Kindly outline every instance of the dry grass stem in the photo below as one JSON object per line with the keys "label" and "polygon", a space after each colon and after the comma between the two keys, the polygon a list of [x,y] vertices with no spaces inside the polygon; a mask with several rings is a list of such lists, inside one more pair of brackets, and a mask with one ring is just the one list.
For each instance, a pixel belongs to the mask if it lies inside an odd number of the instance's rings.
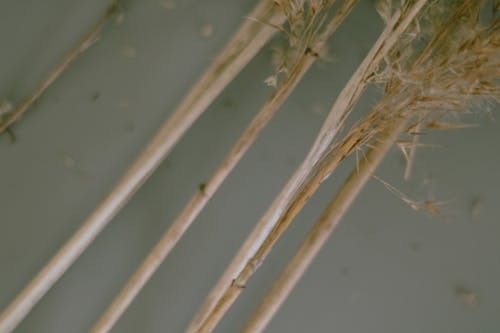
{"label": "dry grass stem", "polygon": [[[79,229],[3,312],[0,317],[0,332],[8,332],[12,331],[40,299],[62,275],[88,246],[135,192],[147,179],[191,125],[204,111],[208,106],[275,33],[275,29],[252,21],[246,20],[228,44],[184,99],[173,114],[164,124],[136,160],[125,173],[118,183]],[[272,2],[265,0],[261,0],[250,15],[264,21],[280,24],[285,18]]]}
{"label": "dry grass stem", "polygon": [[118,1],[113,1],[112,5],[110,5],[106,12],[92,28],[88,31],[71,51],[50,71],[48,75],[35,89],[30,95],[26,98],[13,110],[3,117],[0,117],[0,134],[4,133],[13,123],[19,120],[22,116],[42,95],[79,55],[86,51],[97,39],[102,29],[111,18],[118,12],[119,8]]}
{"label": "dry grass stem", "polygon": [[419,123],[415,126],[415,132],[411,134],[413,137],[411,142],[411,146],[409,149],[409,151],[403,148],[402,148],[406,161],[406,165],[404,173],[404,178],[405,180],[409,180],[410,178],[415,159],[417,146],[418,146],[419,137],[421,129],[421,122],[417,122]]}
{"label": "dry grass stem", "polygon": [[[404,178],[410,177],[417,147],[431,146],[420,142],[421,132],[431,129],[443,130],[467,127],[471,125],[446,121],[450,113],[459,114],[488,100],[500,101],[500,18],[496,17],[499,1],[493,1],[493,16],[480,20],[486,1],[377,0],[375,6],[386,25],[368,53],[336,99],[308,154],[251,232],[190,323],[186,333],[212,332],[293,220],[324,181],[351,154],[367,150],[367,154],[357,160],[352,172],[315,224],[295,255],[245,327],[244,332],[262,332],[285,300],[394,143],[401,149],[407,161]],[[276,89],[245,130],[210,179],[199,188],[92,329],[94,333],[108,332],[158,268],[297,85],[318,56],[327,40],[348,15],[359,0],[343,0],[334,13],[329,12],[336,0],[260,0],[231,40],[181,102],[111,191],[77,231],[0,315],[0,332],[11,332],[99,234],[153,172],[195,121],[230,82],[260,50],[277,31],[283,32],[287,42],[274,59],[276,70],[265,82]],[[32,94],[11,111],[7,103],[0,103],[0,134],[21,117],[70,64],[95,41],[102,28],[117,11],[118,1],[114,1],[106,13],[36,89]],[[369,113],[344,132],[343,138],[336,138],[368,84],[383,86],[385,90],[380,100]],[[441,216],[438,201],[415,202],[387,182],[379,179],[385,187],[414,209],[425,210],[432,215]],[[467,300],[475,298],[472,293],[463,293]]]}
{"label": "dry grass stem", "polygon": [[[316,59],[316,55],[330,35],[335,31],[353,7],[358,0],[347,0],[335,15],[323,33],[318,36],[314,34],[303,34],[297,36],[297,44],[301,48],[299,53],[295,49],[293,54],[299,54],[293,59],[288,61],[286,73],[272,97],[261,109],[237,141],[229,153],[207,182],[196,192],[172,225],[165,233],[114,300],[110,306],[96,324],[91,331],[95,333],[108,332],[138,293],[154,273],[192,223],[226,178],[243,156],[275,113],[287,98]],[[306,51],[307,48],[314,51]]]}
{"label": "dry grass stem", "polygon": [[254,313],[242,331],[248,333],[257,333],[263,331],[309,266],[354,200],[370,177],[398,136],[404,128],[405,120],[401,118],[382,134],[376,144],[366,155],[352,172],[347,180],[324,211],[312,229],[308,234],[297,252]]}
{"label": "dry grass stem", "polygon": [[[286,219],[287,210],[300,191],[302,187],[316,165],[328,149],[336,134],[343,124],[347,116],[379,64],[386,55],[426,2],[422,0],[417,2],[412,6],[405,7],[403,11],[397,11],[367,56],[338,97],[309,154],[247,239],[206,300],[188,328],[188,332],[209,332],[213,329],[241,292],[242,287],[264,259],[278,235],[274,233],[281,219]],[[285,230],[278,227],[280,234]]]}
{"label": "dry grass stem", "polygon": [[[325,164],[317,170],[327,176],[332,170],[332,161],[338,160],[338,155],[345,156],[344,144],[355,139],[366,146],[369,140],[374,141],[367,155],[353,170],[349,177],[308,235],[296,254],[255,312],[245,327],[244,332],[262,332],[308,267],[340,220],[366,183],[393,143],[403,131],[408,131],[406,123],[416,118],[421,125],[423,119],[431,124],[444,113],[451,111],[462,111],[479,97],[498,99],[500,96],[496,82],[500,76],[498,69],[500,65],[500,28],[499,19],[484,27],[480,26],[478,18],[482,3],[473,4],[469,2],[456,6],[451,19],[445,22],[434,32],[428,46],[413,60],[414,49],[410,47],[412,40],[402,43],[391,55],[385,69],[386,93],[381,101],[367,117],[353,127],[350,132],[339,144],[334,146],[329,158],[326,154]],[[441,215],[434,202],[424,202],[424,208],[434,215]],[[456,39],[445,39],[446,33],[454,35]],[[466,30],[466,35],[454,33]],[[443,100],[434,97],[439,96],[448,96]],[[404,55],[402,50],[411,50]]]}

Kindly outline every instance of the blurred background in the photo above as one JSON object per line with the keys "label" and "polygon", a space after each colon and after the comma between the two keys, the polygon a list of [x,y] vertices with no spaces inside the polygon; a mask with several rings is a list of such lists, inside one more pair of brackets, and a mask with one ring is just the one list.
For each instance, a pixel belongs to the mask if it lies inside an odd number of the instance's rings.
{"label": "blurred background", "polygon": [[[85,220],[223,46],[256,2],[251,0],[125,0],[123,13],[106,26],[97,43],[74,62],[69,68],[12,129],[15,140],[4,135],[0,139],[0,309],[5,307]],[[463,120],[480,126],[452,131],[426,132],[423,141],[436,146],[419,149],[411,180],[403,182],[404,158],[395,148],[375,174],[414,199],[442,201],[442,218],[416,212],[374,179],[370,182],[268,328],[267,332],[455,332],[500,332],[500,148],[500,126],[495,120],[499,105],[472,110]],[[330,60],[317,62],[116,326],[112,332],[182,332],[249,232],[305,156],[333,101],[383,27],[371,1],[362,0],[329,42]],[[273,71],[270,46],[266,47],[239,75],[189,131],[155,173],[81,257],[30,313],[15,332],[85,332],[92,325],[201,183],[206,180],[273,90],[263,82]],[[90,0],[1,0],[0,5],[0,99],[18,104],[102,15],[110,1]],[[268,290],[356,161],[350,159],[320,188],[249,283],[239,299],[215,332],[238,332],[264,293]],[[367,111],[377,102],[377,90],[369,89],[356,108],[355,117]]]}

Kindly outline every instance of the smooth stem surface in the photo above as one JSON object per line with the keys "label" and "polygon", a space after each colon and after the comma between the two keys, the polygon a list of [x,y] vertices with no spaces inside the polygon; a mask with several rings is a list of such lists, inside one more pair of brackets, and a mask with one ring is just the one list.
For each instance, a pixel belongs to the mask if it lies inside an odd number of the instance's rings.
{"label": "smooth stem surface", "polygon": [[106,11],[106,12],[92,28],[82,38],[72,50],[51,70],[46,78],[36,87],[34,91],[17,106],[0,124],[0,135],[11,125],[22,117],[22,116],[41,96],[53,83],[68,67],[77,57],[93,45],[102,29],[111,18],[116,14],[119,9],[118,1],[113,1],[113,3]]}
{"label": "smooth stem surface", "polygon": [[290,78],[263,107],[249,125],[220,165],[203,187],[196,192],[172,225],[165,233],[114,300],[104,314],[90,331],[94,333],[103,333],[109,331],[167,256],[226,178],[254,142],[260,133],[293,90],[310,67],[316,58],[311,55],[304,55],[295,68],[291,73]]}
{"label": "smooth stem surface", "polygon": [[[160,163],[191,125],[205,110],[227,85],[256,54],[275,32],[273,28],[263,24],[246,19],[239,30],[181,103],[175,112],[164,124],[118,183],[79,229],[3,312],[0,317],[0,333],[11,332],[29,312],[33,307],[72,264],[153,172]],[[281,15],[277,14],[273,3],[266,0],[261,0],[257,6],[250,15],[264,21],[278,21],[284,19]]]}
{"label": "smooth stem surface", "polygon": [[[265,104],[258,114],[244,132],[231,151],[211,177],[206,183],[204,187],[195,193],[188,204],[173,224],[156,245],[138,269],[133,275],[105,313],[93,328],[91,332],[107,332],[118,319],[169,253],[222,183],[270,120],[273,115],[283,103],[303,77],[316,58],[310,52],[302,55],[296,62],[289,74],[271,100]],[[346,7],[332,21],[326,31],[313,48],[319,51],[328,37],[336,30],[356,1],[349,0],[350,7]]]}
{"label": "smooth stem surface", "polygon": [[346,181],[329,204],[311,230],[294,256],[271,289],[264,298],[242,331],[246,333],[257,333],[263,331],[301,278],[344,215],[351,205],[402,131],[406,122],[402,117],[379,138],[363,160],[355,167]]}
{"label": "smooth stem surface", "polygon": [[[267,240],[287,210],[313,169],[315,165],[326,151],[364,89],[369,77],[425,4],[428,0],[420,0],[402,14],[401,11],[396,12],[366,57],[337,98],[310,152],[252,232],[213,289],[188,328],[187,332],[211,332],[239,295],[247,279],[253,274],[269,252],[274,241]],[[263,244],[268,244],[263,248]]]}

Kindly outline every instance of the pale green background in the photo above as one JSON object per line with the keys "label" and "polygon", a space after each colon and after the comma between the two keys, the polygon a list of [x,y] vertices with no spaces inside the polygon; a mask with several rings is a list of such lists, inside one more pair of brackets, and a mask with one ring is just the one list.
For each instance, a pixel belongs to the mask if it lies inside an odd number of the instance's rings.
{"label": "pale green background", "polygon": [[[172,110],[252,7],[253,1],[216,0],[210,1],[178,0],[175,10],[166,10],[158,0],[127,0],[123,23],[108,25],[98,44],[80,57],[15,127],[17,142],[11,145],[5,137],[0,139],[0,308],[4,308],[85,219]],[[377,174],[414,198],[446,201],[446,222],[411,210],[376,181],[371,181],[318,258],[269,327],[268,332],[372,332],[437,333],[500,332],[500,173],[500,124],[493,120],[498,113],[493,108],[490,114],[474,112],[465,121],[478,122],[481,127],[426,135],[424,141],[443,146],[419,150],[415,173],[410,183],[402,183],[402,156],[394,150]],[[333,62],[316,64],[307,76],[134,303],[112,332],[181,332],[248,233],[307,152],[331,104],[344,83],[368,49],[382,26],[369,1],[363,1],[335,36],[330,46]],[[84,332],[89,328],[202,181],[206,179],[272,90],[262,83],[271,72],[269,46],[241,74],[199,120],[152,177],[19,327],[17,332]],[[109,1],[89,0],[0,0],[0,96],[19,102],[101,14]],[[352,161],[325,183],[248,285],[244,293],[216,331],[236,333],[298,245],[352,165]],[[457,297],[455,288],[463,286],[478,294],[480,306],[470,308]],[[373,94],[363,99],[356,109],[364,113],[377,101]],[[202,39],[199,30],[206,22],[214,25],[214,35]],[[124,56],[123,48],[135,48],[135,57]]]}

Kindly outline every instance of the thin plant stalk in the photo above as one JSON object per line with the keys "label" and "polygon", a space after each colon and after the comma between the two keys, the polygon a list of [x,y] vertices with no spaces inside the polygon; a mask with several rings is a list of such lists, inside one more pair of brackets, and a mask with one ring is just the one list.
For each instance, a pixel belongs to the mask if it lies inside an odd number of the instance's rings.
{"label": "thin plant stalk", "polygon": [[389,149],[405,127],[405,118],[400,118],[395,124],[384,133],[352,172],[346,181],[329,204],[306,237],[299,249],[275,283],[273,287],[266,295],[241,332],[250,333],[258,333],[263,331],[308,268],[339,222],[383,159]]}
{"label": "thin plant stalk", "polygon": [[[418,119],[417,127],[421,126],[423,120],[432,122],[433,114],[442,115],[441,109],[458,111],[464,109],[479,96],[498,100],[498,89],[494,86],[498,79],[498,71],[492,70],[498,67],[498,27],[498,21],[485,28],[480,28],[478,17],[482,3],[465,2],[458,5],[450,19],[443,23],[435,35],[408,69],[400,70],[411,57],[407,59],[399,53],[394,53],[392,61],[396,70],[386,86],[386,94],[383,100],[365,120],[357,125],[343,141],[348,142],[354,139],[360,140],[364,145],[374,132],[379,134],[370,146],[370,150],[362,161],[353,171],[308,235],[269,293],[265,297],[245,327],[244,332],[260,332],[265,328],[317,254],[386,154],[393,143],[406,128],[406,124],[413,118]],[[326,156],[326,164],[321,166],[318,174],[328,175],[331,171],[331,162],[340,154],[341,158],[353,148],[345,150],[342,143],[339,149],[331,151],[330,157]],[[469,27],[470,36],[461,35],[456,41],[445,33],[456,28],[459,32],[463,21],[469,21],[476,22],[477,27]],[[435,213],[435,207],[429,206],[425,208],[431,213]],[[464,90],[463,86],[470,87]]]}
{"label": "thin plant stalk", "polygon": [[404,172],[404,179],[408,181],[410,179],[414,163],[415,163],[416,154],[416,150],[418,143],[419,137],[419,133],[422,127],[420,122],[416,125],[415,130],[415,132],[412,139],[412,144],[408,153],[407,154],[405,171]]}
{"label": "thin plant stalk", "polygon": [[250,147],[278,109],[283,103],[305,72],[311,66],[314,57],[307,55],[300,65],[301,69],[296,77],[296,81],[282,90],[268,102],[264,106],[242,134],[226,157],[207,182],[202,184],[195,193],[171,226],[165,233],[114,300],[110,306],[91,330],[94,333],[103,333],[109,331],[143,287],[165,259],[199,214],[204,207],[213,196],[219,187]]}
{"label": "thin plant stalk", "polygon": [[[257,53],[275,33],[275,29],[267,25],[246,19],[237,32],[208,69],[183,100],[174,113],[167,120],[133,163],[108,195],[78,230],[55,255],[4,311],[0,316],[0,332],[10,332],[16,327],[43,296],[73,263],[154,171],[157,167],[192,124],[197,119],[228,84]],[[281,24],[285,18],[277,9],[273,3],[267,0],[262,0],[249,15],[263,22],[271,22],[275,24]]]}
{"label": "thin plant stalk", "polygon": [[119,10],[119,6],[118,1],[113,1],[104,14],[98,21],[78,42],[70,51],[49,73],[38,85],[32,93],[27,97],[11,112],[7,116],[0,124],[0,134],[7,130],[13,123],[20,119],[23,115],[43,94],[69,66],[78,56],[85,52],[88,48],[94,44],[103,28],[106,24]]}
{"label": "thin plant stalk", "polygon": [[229,153],[207,182],[196,192],[172,225],[164,234],[140,266],[134,273],[106,311],[90,331],[94,333],[103,333],[109,331],[161,264],[220,186],[224,180],[234,168],[261,132],[294,89],[315,60],[317,51],[321,50],[325,42],[335,31],[354,6],[358,0],[346,0],[316,43],[310,48],[315,52],[308,52],[299,57],[287,77],[270,100],[264,105],[237,141]]}
{"label": "thin plant stalk", "polygon": [[[267,240],[310,174],[313,168],[328,148],[361,94],[368,81],[380,62],[387,54],[427,1],[420,0],[403,12],[398,10],[389,22],[364,60],[353,75],[336,100],[310,152],[252,232],[213,289],[188,327],[187,332],[211,332],[241,292],[247,279],[254,273],[271,249],[273,243]],[[265,243],[266,247],[262,248]]]}

